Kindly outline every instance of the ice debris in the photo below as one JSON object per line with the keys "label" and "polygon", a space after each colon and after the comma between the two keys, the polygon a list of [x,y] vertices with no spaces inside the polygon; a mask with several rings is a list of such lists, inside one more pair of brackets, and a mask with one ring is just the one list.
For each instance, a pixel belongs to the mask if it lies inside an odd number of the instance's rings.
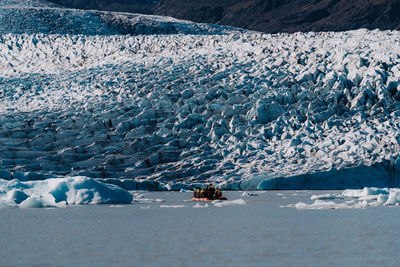
{"label": "ice debris", "polygon": [[201,203],[197,203],[192,207],[195,208],[208,208],[209,206],[209,204],[207,203],[203,205],[199,204]]}
{"label": "ice debris", "polygon": [[212,204],[216,207],[220,207],[235,206],[239,206],[246,205],[246,202],[242,199],[239,199],[235,200],[229,200],[225,201],[221,200],[216,200],[212,201]]}
{"label": "ice debris", "polygon": [[297,209],[355,209],[366,208],[368,205],[367,201],[363,201],[350,205],[352,204],[342,203],[338,203],[331,201],[314,200],[316,201],[312,204],[308,204],[300,202],[293,205],[289,205],[286,207],[294,207]]}
{"label": "ice debris", "polygon": [[258,194],[253,192],[244,192],[240,195],[243,196],[258,196]]}
{"label": "ice debris", "polygon": [[184,205],[160,205],[160,208],[185,208],[188,206]]}
{"label": "ice debris", "polygon": [[369,188],[365,187],[364,189],[358,190],[345,190],[339,194],[332,194],[312,195],[310,200],[314,200],[314,203],[308,204],[301,202],[295,204],[291,204],[283,207],[293,207],[299,209],[352,209],[372,207],[381,206],[400,206],[400,188],[374,188],[376,187]]}

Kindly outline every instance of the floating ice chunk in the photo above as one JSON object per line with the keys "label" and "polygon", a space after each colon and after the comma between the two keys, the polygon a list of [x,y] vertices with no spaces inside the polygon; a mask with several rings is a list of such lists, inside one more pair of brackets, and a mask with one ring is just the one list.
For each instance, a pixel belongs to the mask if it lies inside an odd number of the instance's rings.
{"label": "floating ice chunk", "polygon": [[162,203],[166,201],[163,199],[159,199],[143,198],[136,198],[138,199],[133,199],[132,202],[141,203]]}
{"label": "floating ice chunk", "polygon": [[[82,204],[96,204],[131,203],[132,199],[132,195],[127,191],[117,186],[109,184],[105,184],[90,178],[82,177],[76,177],[69,181],[68,187],[69,191],[63,193],[67,196],[66,200],[68,204],[73,204],[77,205]],[[63,183],[58,186],[65,188]],[[62,190],[58,192],[62,193]],[[54,193],[54,189],[52,192]]]}
{"label": "floating ice chunk", "polygon": [[380,205],[384,204],[388,199],[388,195],[383,194],[379,194],[381,195],[378,195],[378,197],[376,201],[377,204]]}
{"label": "floating ice chunk", "polygon": [[377,200],[382,194],[378,195],[372,195],[362,196],[357,199],[359,200],[366,200],[368,201]]}
{"label": "floating ice chunk", "polygon": [[105,184],[97,180],[85,177],[71,177],[67,178],[51,179],[40,181],[21,182],[17,180],[8,181],[0,180],[0,192],[6,193],[1,198],[5,204],[1,207],[10,206],[12,204],[16,204],[23,208],[58,207],[64,207],[67,205],[96,204],[131,203],[133,197],[129,192],[117,186],[109,184]]}
{"label": "floating ice chunk", "polygon": [[180,191],[181,192],[194,192],[192,190],[188,190],[188,189],[181,188]]}
{"label": "floating ice chunk", "polygon": [[389,195],[387,201],[383,204],[386,205],[400,205],[400,189],[396,189],[398,188],[394,189],[390,189]]}
{"label": "floating ice chunk", "polygon": [[7,194],[0,194],[0,209],[5,208],[18,208],[18,204],[16,204],[12,199],[11,200]]}
{"label": "floating ice chunk", "polygon": [[246,205],[246,202],[242,199],[238,199],[236,200],[228,201],[216,200],[211,203],[216,207],[224,207],[229,206]]}
{"label": "floating ice chunk", "polygon": [[185,208],[188,206],[184,205],[160,205],[160,208]]}
{"label": "floating ice chunk", "polygon": [[66,207],[66,201],[61,201],[57,203],[55,201],[54,197],[50,194],[46,194],[42,195],[34,194],[26,199],[20,203],[19,207],[22,208],[34,208],[53,207]]}
{"label": "floating ice chunk", "polygon": [[293,207],[297,209],[360,209],[365,208],[369,205],[367,201],[356,202],[354,205],[350,205],[346,203],[336,203],[332,201],[328,201],[316,200],[313,204],[308,204],[301,202],[294,204],[292,204],[285,207]]}
{"label": "floating ice chunk", "polygon": [[345,190],[342,192],[342,196],[345,197],[350,198],[348,197],[353,198],[359,198],[361,195],[363,191],[364,190],[351,190],[353,189],[349,190],[350,189],[346,190]]}
{"label": "floating ice chunk", "polygon": [[258,194],[250,192],[244,192],[240,195],[243,196],[258,196]]}
{"label": "floating ice chunk", "polygon": [[19,205],[20,208],[40,208],[44,207],[43,202],[40,196],[34,195],[28,198]]}
{"label": "floating ice chunk", "polygon": [[311,200],[330,200],[339,199],[343,199],[343,197],[336,194],[322,194],[320,195],[313,195],[311,196]]}
{"label": "floating ice chunk", "polygon": [[195,208],[205,208],[209,207],[208,203],[207,203],[203,205],[199,204],[201,203],[197,203],[192,207]]}
{"label": "floating ice chunk", "polygon": [[133,194],[135,198],[143,198],[146,196],[144,194],[136,193]]}
{"label": "floating ice chunk", "polygon": [[21,190],[13,189],[7,193],[7,198],[11,200],[17,204],[19,204],[28,198],[29,196],[22,191]]}
{"label": "floating ice chunk", "polygon": [[[298,209],[341,209],[364,208],[368,206],[373,206],[375,207],[384,205],[391,206],[396,205],[396,206],[400,205],[400,189],[396,188],[392,189],[372,187],[368,188],[367,187],[361,190],[345,190],[340,194],[332,194],[314,195],[310,198],[316,201],[312,204],[308,204],[300,202],[295,204],[289,205],[285,207],[294,207]],[[327,199],[334,200],[345,200],[345,203],[336,203],[333,201],[322,201]]]}
{"label": "floating ice chunk", "polygon": [[387,194],[389,193],[389,190],[386,188],[367,187],[361,190],[349,190],[351,189],[345,190],[341,193],[343,197],[347,197],[358,198],[372,195]]}
{"label": "floating ice chunk", "polygon": [[14,179],[10,181],[0,179],[0,192],[5,192],[5,193],[15,189],[22,190],[22,191],[29,188],[31,187],[27,184],[23,183],[16,179]]}

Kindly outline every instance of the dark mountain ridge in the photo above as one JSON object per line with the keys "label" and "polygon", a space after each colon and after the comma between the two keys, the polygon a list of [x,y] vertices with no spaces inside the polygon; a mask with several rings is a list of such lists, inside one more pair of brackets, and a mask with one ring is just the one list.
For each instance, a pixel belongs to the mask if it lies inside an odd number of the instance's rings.
{"label": "dark mountain ridge", "polygon": [[350,30],[362,28],[387,30],[386,29],[400,30],[400,0],[277,0],[160,0],[120,0],[116,1],[102,0],[52,0],[50,1],[67,7],[91,9],[121,11],[162,15],[198,22],[227,25],[269,33],[305,31],[337,31]]}
{"label": "dark mountain ridge", "polygon": [[215,23],[250,29],[269,33],[282,32],[311,31],[336,31],[351,30],[361,28],[378,29],[400,29],[400,0],[280,0],[230,0],[214,1],[210,0],[192,1],[170,0],[162,0],[156,10],[157,14],[165,15],[200,22]]}

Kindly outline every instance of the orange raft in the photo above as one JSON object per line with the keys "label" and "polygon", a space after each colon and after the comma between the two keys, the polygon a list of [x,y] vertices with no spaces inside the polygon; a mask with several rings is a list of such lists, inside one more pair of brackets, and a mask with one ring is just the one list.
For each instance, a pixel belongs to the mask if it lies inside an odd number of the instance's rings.
{"label": "orange raft", "polygon": [[219,197],[215,199],[205,198],[198,198],[194,197],[193,196],[192,201],[199,202],[204,202],[218,200],[227,200],[227,198],[225,197]]}

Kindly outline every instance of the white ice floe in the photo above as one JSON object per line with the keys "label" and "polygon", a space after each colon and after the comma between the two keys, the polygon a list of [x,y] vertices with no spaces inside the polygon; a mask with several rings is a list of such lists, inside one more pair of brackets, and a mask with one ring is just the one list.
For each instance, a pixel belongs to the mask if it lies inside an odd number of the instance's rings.
{"label": "white ice floe", "polygon": [[[400,183],[400,31],[361,30],[345,32],[296,33],[292,34],[264,34],[218,26],[179,21],[171,18],[120,13],[74,10],[43,6],[43,1],[10,1],[0,0],[0,179],[25,181],[42,180],[54,177],[79,176],[107,179],[107,183],[116,184],[129,190],[167,190],[192,189],[199,184],[212,182],[226,189],[238,190],[301,189],[338,189],[368,187],[397,187]],[[97,196],[76,195],[68,196],[73,203],[97,202]],[[44,199],[30,195],[29,203],[47,203]],[[24,196],[18,191],[13,197],[18,203]]]}
{"label": "white ice floe", "polygon": [[160,205],[160,208],[185,208],[188,206],[184,205]]}
{"label": "white ice floe", "polygon": [[181,188],[179,191],[182,192],[193,192],[193,190],[190,190]]}
{"label": "white ice floe", "polygon": [[21,182],[17,180],[8,181],[0,179],[0,207],[14,207],[29,208],[52,207],[64,207],[68,205],[97,204],[132,203],[132,195],[127,191],[117,186],[103,183],[86,177],[68,177],[70,178],[51,179],[40,181],[35,181]]}
{"label": "white ice floe", "polygon": [[166,201],[163,199],[158,199],[142,198],[135,198],[131,201],[134,203],[162,203]]}
{"label": "white ice floe", "polygon": [[206,203],[203,205],[199,204],[201,203],[197,203],[192,207],[195,208],[207,208],[210,206],[208,205],[210,204]]}
{"label": "white ice floe", "polygon": [[212,201],[212,204],[216,207],[220,207],[235,206],[239,206],[246,205],[246,202],[242,199],[236,199],[238,200],[224,201],[220,200],[216,200]]}
{"label": "white ice floe", "polygon": [[253,192],[244,192],[240,195],[243,196],[258,196],[258,194]]}
{"label": "white ice floe", "polygon": [[368,205],[367,201],[363,201],[355,203],[356,204],[340,203],[336,203],[332,201],[328,201],[316,200],[313,204],[308,204],[301,202],[294,204],[289,205],[284,207],[293,207],[297,209],[355,209],[366,208]]}
{"label": "white ice floe", "polygon": [[313,195],[311,196],[311,200],[327,200],[336,199],[340,199],[340,197],[336,194],[322,194],[320,195]]}
{"label": "white ice floe", "polygon": [[361,190],[345,190],[340,194],[334,194],[312,195],[310,200],[315,200],[313,204],[308,204],[301,202],[295,204],[291,204],[283,207],[293,207],[299,209],[351,209],[371,207],[384,206],[400,206],[400,189],[396,188],[389,189],[385,188],[374,188],[365,188]]}

